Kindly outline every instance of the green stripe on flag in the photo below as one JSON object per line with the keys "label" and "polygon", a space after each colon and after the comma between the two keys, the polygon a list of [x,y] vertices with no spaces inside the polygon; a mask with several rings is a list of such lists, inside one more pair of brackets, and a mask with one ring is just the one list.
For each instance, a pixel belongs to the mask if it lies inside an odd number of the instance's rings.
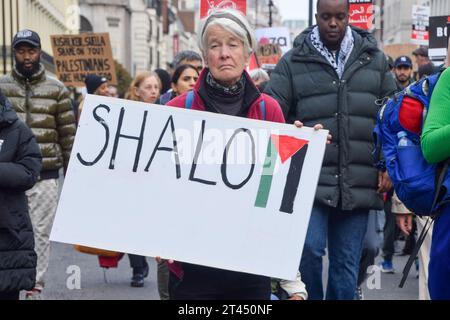
{"label": "green stripe on flag", "polygon": [[263,168],[263,171],[259,188],[255,205],[255,207],[266,208],[268,201],[272,183],[273,179],[273,176],[275,168],[278,155],[276,151],[275,145],[273,143],[272,139],[270,139],[268,145],[267,153],[265,161]]}

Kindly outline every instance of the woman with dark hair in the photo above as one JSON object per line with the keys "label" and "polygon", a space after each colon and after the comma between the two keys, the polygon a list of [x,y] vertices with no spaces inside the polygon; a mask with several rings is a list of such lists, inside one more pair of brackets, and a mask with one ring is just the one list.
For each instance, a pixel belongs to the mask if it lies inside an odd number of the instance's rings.
{"label": "woman with dark hair", "polygon": [[181,95],[189,91],[193,90],[197,81],[199,77],[199,71],[193,66],[188,64],[186,65],[181,65],[176,69],[172,78],[172,89],[175,95],[176,96]]}
{"label": "woman with dark hair", "polygon": [[199,77],[199,73],[197,69],[193,66],[189,64],[184,65],[180,65],[175,71],[172,77],[171,86],[172,90],[161,96],[159,100],[159,104],[164,105],[176,97],[194,89],[196,83]]}

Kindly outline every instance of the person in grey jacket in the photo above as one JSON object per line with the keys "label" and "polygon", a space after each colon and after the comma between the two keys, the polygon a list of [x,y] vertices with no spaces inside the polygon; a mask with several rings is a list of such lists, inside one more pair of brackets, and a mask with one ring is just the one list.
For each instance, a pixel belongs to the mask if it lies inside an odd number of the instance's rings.
{"label": "person in grey jacket", "polygon": [[9,102],[0,91],[0,300],[18,300],[20,290],[31,290],[35,284],[37,256],[34,250],[34,240],[33,229],[28,212],[28,206],[25,191],[33,187],[37,180],[41,167],[42,157],[34,136],[26,124],[19,120],[17,115]]}
{"label": "person in grey jacket", "polygon": [[374,167],[372,134],[379,108],[377,100],[389,96],[397,87],[390,71],[385,56],[377,47],[376,40],[366,31],[349,26],[349,6],[346,0],[318,0],[316,17],[318,24],[304,31],[295,41],[294,48],[283,57],[272,74],[265,91],[279,102],[289,123],[300,119],[307,127],[319,122],[332,133],[333,141],[327,148],[300,266],[302,277],[308,289],[310,300],[323,299],[322,270],[322,257],[328,244],[328,252],[330,260],[327,299],[353,299],[356,286],[360,257],[370,209],[382,209],[383,203],[380,194],[391,188],[390,179],[385,172],[380,172]]}

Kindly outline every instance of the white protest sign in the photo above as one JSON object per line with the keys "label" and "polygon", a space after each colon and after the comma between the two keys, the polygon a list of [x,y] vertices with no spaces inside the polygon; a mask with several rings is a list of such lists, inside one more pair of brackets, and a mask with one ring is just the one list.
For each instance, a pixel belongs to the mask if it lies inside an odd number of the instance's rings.
{"label": "white protest sign", "polygon": [[448,47],[448,27],[450,23],[450,16],[434,16],[429,18],[429,56],[432,61],[437,65],[442,64],[445,60],[447,55]]}
{"label": "white protest sign", "polygon": [[152,257],[156,256],[229,270],[294,280],[299,265],[326,145],[327,131],[315,131],[309,128],[297,129],[294,126],[169,107],[88,95],[86,99],[55,221],[51,236],[52,241],[75,244]]}
{"label": "white protest sign", "polygon": [[288,28],[284,27],[276,27],[272,28],[262,28],[255,31],[258,44],[267,44],[278,45],[282,51],[282,55],[286,54],[292,47],[291,44],[290,32]]}
{"label": "white protest sign", "polygon": [[428,46],[429,44],[429,28],[430,10],[430,6],[425,6],[413,5],[412,12],[412,33],[411,37],[412,43],[419,45]]}
{"label": "white protest sign", "polygon": [[281,57],[291,49],[290,33],[288,29],[284,27],[279,27],[275,28],[265,28],[256,30],[256,34],[258,45],[256,53],[260,64],[263,69],[270,70],[274,70],[281,58]]}

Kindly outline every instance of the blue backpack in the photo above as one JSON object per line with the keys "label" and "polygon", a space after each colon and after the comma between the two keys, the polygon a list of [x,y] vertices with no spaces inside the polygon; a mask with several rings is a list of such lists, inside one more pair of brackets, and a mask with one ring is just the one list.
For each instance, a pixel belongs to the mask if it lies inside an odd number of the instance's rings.
{"label": "blue backpack", "polygon": [[[439,207],[446,203],[449,197],[450,181],[447,171],[448,163],[436,165],[427,163],[422,153],[420,140],[422,129],[430,103],[432,93],[440,76],[441,71],[412,84],[394,96],[383,106],[378,115],[376,127],[374,131],[376,158],[382,150],[385,160],[379,163],[379,169],[385,167],[393,183],[398,198],[414,213],[421,216],[434,215]],[[400,138],[404,133],[411,145],[398,147]]]}
{"label": "blue backpack", "polygon": [[[429,109],[432,93],[441,75],[441,71],[412,84],[397,94],[386,103],[380,111],[377,118],[377,124],[374,131],[374,136],[376,145],[375,154],[377,159],[382,150],[385,159],[379,163],[379,169],[386,168],[391,179],[398,197],[406,206],[416,214],[422,216],[432,216],[427,221],[405,266],[399,287],[403,288],[415,258],[432,225],[432,221],[438,216],[441,208],[450,200],[450,176],[448,172],[449,160],[437,165],[430,164],[425,160],[421,148],[421,137],[423,125]],[[407,142],[399,146],[400,139]]]}
{"label": "blue backpack", "polygon": [[[187,94],[185,104],[185,108],[188,109],[192,109],[194,101],[195,95],[194,96],[194,91],[189,91]],[[260,105],[262,117],[262,120],[266,120],[266,113],[267,115],[266,109],[266,105],[264,100],[263,99]]]}

